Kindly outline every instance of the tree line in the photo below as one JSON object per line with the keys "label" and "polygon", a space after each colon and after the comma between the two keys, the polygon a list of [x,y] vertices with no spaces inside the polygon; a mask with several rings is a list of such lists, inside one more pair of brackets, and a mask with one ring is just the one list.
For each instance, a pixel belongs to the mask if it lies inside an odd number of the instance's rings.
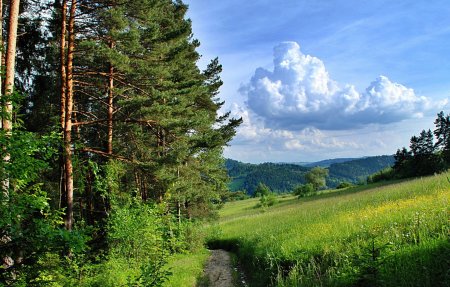
{"label": "tree line", "polygon": [[[0,271],[0,283],[8,285],[31,284],[40,280],[58,281],[57,277],[43,261],[52,261],[70,282],[61,285],[81,284],[75,271],[102,256],[101,262],[111,262],[112,258],[125,258],[139,270],[134,277],[136,286],[159,286],[151,278],[164,278],[164,274],[149,276],[164,266],[159,253],[177,252],[185,242],[183,223],[212,216],[227,189],[227,175],[223,165],[222,150],[233,137],[240,120],[218,112],[224,103],[219,97],[221,66],[217,58],[210,61],[204,71],[197,67],[199,41],[193,37],[190,20],[186,18],[187,6],[179,0],[62,0],[48,1],[13,0],[2,4],[1,22],[8,37],[4,43],[7,53],[1,55],[6,64],[2,77],[1,114],[3,125],[0,133],[1,151],[0,176],[1,181],[0,244],[3,267]],[[155,245],[141,248],[143,253],[135,254],[130,248],[140,240],[141,230]],[[155,223],[151,229],[144,221]]]}
{"label": "tree line", "polygon": [[410,142],[409,149],[405,147],[398,149],[394,156],[395,162],[392,168],[388,168],[375,173],[368,177],[368,182],[373,182],[396,179],[424,176],[442,172],[446,170],[450,167],[450,115],[445,115],[442,111],[437,114],[437,117],[434,122],[435,129],[422,130],[419,136],[415,135],[410,138]]}
{"label": "tree line", "polygon": [[445,115],[443,111],[441,111],[434,122],[435,126],[435,131],[424,130],[417,136],[411,136],[409,150],[405,147],[398,149],[395,155],[395,163],[393,167],[393,172],[395,177],[402,178],[429,175],[443,171],[450,167],[450,115]]}

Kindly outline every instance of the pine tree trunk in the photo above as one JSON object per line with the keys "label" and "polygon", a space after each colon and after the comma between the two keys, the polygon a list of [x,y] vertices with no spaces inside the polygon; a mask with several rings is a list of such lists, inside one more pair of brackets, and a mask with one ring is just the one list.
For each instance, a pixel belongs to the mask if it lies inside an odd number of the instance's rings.
{"label": "pine tree trunk", "polygon": [[[108,95],[108,110],[107,114],[108,120],[108,134],[107,149],[107,153],[110,155],[114,154],[113,153],[113,143],[112,145],[113,137],[113,115],[114,111],[113,102],[114,77],[113,79],[114,73],[114,68],[112,64],[110,64],[109,71]],[[115,45],[113,40],[112,42],[112,39],[110,43],[110,48],[113,49]]]}
{"label": "pine tree trunk", "polygon": [[[61,24],[60,47],[60,106],[60,123],[62,136],[64,137],[65,123],[66,97],[66,85],[67,81],[66,76],[66,45],[67,23],[67,0],[62,0],[61,15]],[[60,154],[60,171],[61,175],[60,190],[60,201],[59,208],[63,204],[65,205],[67,201],[66,198],[65,178],[65,174],[64,151]],[[58,2],[60,0],[55,0]]]}
{"label": "pine tree trunk", "polygon": [[[0,62],[2,62],[1,60],[3,57],[3,12],[3,2],[4,1],[0,0]],[[4,79],[0,78],[0,99],[1,99],[3,95],[2,88],[2,84],[3,80]],[[2,184],[2,191],[5,198],[5,200],[8,195],[8,194],[7,190],[4,190]],[[0,114],[0,129],[3,129],[2,117]],[[3,172],[5,171],[1,170],[2,173],[5,173]]]}
{"label": "pine tree trunk", "polygon": [[[6,56],[6,63],[5,86],[5,95],[9,96],[13,93],[14,80],[15,66],[17,34],[18,20],[19,8],[20,0],[10,0],[10,15],[8,33],[8,38]],[[7,117],[3,119],[3,128],[5,131],[10,133],[12,130],[12,103],[9,99],[5,104],[5,112],[7,115]]]}
{"label": "pine tree trunk", "polygon": [[[16,54],[17,32],[18,22],[19,8],[20,0],[10,0],[8,36],[6,55],[6,69],[4,90],[4,94],[7,98],[11,96],[13,92],[14,84],[15,64]],[[4,110],[4,116],[2,119],[2,128],[6,133],[7,136],[11,136],[12,130],[12,101],[8,98],[3,106]],[[9,196],[8,190],[10,185],[8,176],[2,181],[2,187],[6,197],[7,199]],[[10,160],[10,155],[7,153],[2,160],[7,164]]]}
{"label": "pine tree trunk", "polygon": [[73,176],[72,153],[72,133],[71,135],[72,126],[73,95],[73,63],[75,34],[74,30],[75,20],[76,4],[77,4],[76,0],[72,0],[71,4],[68,29],[69,36],[68,41],[68,45],[66,75],[67,84],[66,85],[66,96],[65,119],[64,134],[65,176],[66,198],[67,202],[66,211],[65,226],[67,230],[72,230],[73,222]]}
{"label": "pine tree trunk", "polygon": [[[0,0],[0,62],[2,62],[1,60],[3,57],[3,2],[4,1]],[[0,98],[1,98],[3,94],[2,91],[2,84],[3,80],[4,79],[0,78]],[[0,114],[0,129],[2,129],[2,118]]]}
{"label": "pine tree trunk", "polygon": [[66,65],[65,61],[66,57],[66,41],[65,36],[66,38],[67,6],[67,0],[62,0],[61,17],[61,24],[60,47],[60,71],[61,75],[60,100],[60,122],[61,128],[64,132],[65,120],[66,98]]}

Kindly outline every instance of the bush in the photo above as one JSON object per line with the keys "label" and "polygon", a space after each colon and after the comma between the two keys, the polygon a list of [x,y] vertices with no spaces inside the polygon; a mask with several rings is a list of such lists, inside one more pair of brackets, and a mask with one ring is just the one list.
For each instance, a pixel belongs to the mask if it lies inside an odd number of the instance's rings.
{"label": "bush", "polygon": [[353,184],[349,182],[342,182],[335,188],[340,189],[351,187],[353,186]]}
{"label": "bush", "polygon": [[126,262],[128,268],[122,270],[121,274],[113,274],[123,279],[125,273],[134,274],[127,279],[129,286],[160,286],[166,279],[170,273],[166,268],[167,259],[172,249],[179,245],[176,237],[171,230],[173,220],[165,218],[163,212],[158,207],[135,201],[126,206],[114,209],[113,213],[111,214],[108,226],[108,241],[110,248],[109,257],[109,261],[114,262]]}
{"label": "bush", "polygon": [[298,196],[299,198],[309,196],[315,194],[315,189],[313,184],[311,183],[307,183],[309,184],[300,185],[294,188],[294,194]]}
{"label": "bush", "polygon": [[263,183],[259,183],[255,191],[254,196],[256,197],[260,197],[269,195],[271,192],[270,188],[266,185]]}
{"label": "bush", "polygon": [[[23,131],[17,128],[11,136],[6,135],[4,130],[0,130],[0,159],[9,154],[10,158],[8,162],[0,160],[0,182],[8,181],[8,190],[0,190],[0,258],[8,263],[0,267],[0,286],[19,286],[40,285],[36,282],[54,282],[67,276],[54,268],[50,265],[61,266],[65,263],[64,267],[69,270],[73,261],[81,254],[86,251],[89,238],[86,231],[77,226],[70,232],[61,228],[64,221],[64,212],[53,207],[48,194],[44,189],[43,174],[50,169],[50,162],[55,160],[59,140],[59,136],[55,133],[39,137],[31,133]],[[67,253],[71,253],[71,258],[64,257]],[[67,283],[72,279],[68,278]]]}
{"label": "bush", "polygon": [[382,181],[386,181],[391,180],[395,178],[395,173],[393,169],[389,167],[380,171],[369,176],[368,175],[367,182],[369,183],[373,183]]}
{"label": "bush", "polygon": [[259,207],[268,207],[272,206],[277,203],[277,199],[275,194],[274,193],[270,193],[267,195],[262,195],[260,199],[260,203],[256,206]]}
{"label": "bush", "polygon": [[222,199],[224,202],[228,202],[240,200],[244,200],[250,198],[250,196],[244,191],[228,191],[222,198]]}

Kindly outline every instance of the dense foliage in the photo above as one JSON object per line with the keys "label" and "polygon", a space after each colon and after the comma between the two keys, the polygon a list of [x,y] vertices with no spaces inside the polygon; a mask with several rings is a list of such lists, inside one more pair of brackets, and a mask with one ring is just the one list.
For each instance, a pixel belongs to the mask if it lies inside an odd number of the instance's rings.
{"label": "dense foliage", "polygon": [[[186,18],[187,6],[178,0],[80,0],[22,1],[20,8],[15,92],[2,93],[0,115],[4,122],[12,124],[12,128],[3,127],[0,132],[0,179],[1,183],[0,240],[0,286],[161,286],[171,274],[167,267],[171,255],[197,248],[202,237],[195,231],[195,220],[213,218],[227,193],[228,178],[223,165],[222,150],[235,134],[235,129],[242,120],[217,113],[224,103],[218,97],[222,67],[217,59],[213,59],[202,72],[197,66],[199,41],[193,38],[190,20]],[[20,94],[26,95],[25,101],[19,104]],[[4,24],[15,17],[3,17]]]}
{"label": "dense foliage", "polygon": [[311,183],[306,183],[308,184],[300,185],[296,186],[293,191],[294,195],[296,195],[299,197],[304,197],[314,195],[315,191],[316,191],[313,184]]}

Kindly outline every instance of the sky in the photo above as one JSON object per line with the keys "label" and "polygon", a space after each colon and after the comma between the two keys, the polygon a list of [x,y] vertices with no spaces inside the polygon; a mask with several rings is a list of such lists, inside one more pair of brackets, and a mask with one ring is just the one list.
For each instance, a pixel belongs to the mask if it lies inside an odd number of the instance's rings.
{"label": "sky", "polygon": [[310,162],[333,158],[394,154],[398,148],[409,145],[410,138],[424,129],[434,129],[433,122],[438,112],[450,113],[450,7],[447,0],[333,0],[254,0],[250,1],[234,0],[217,1],[199,0],[184,0],[189,5],[188,16],[192,21],[194,37],[202,43],[198,50],[202,57],[198,64],[203,69],[211,59],[218,57],[223,68],[220,98],[225,101],[222,112],[230,111],[234,117],[242,117],[244,121],[230,145],[225,148],[223,156],[245,162]]}

